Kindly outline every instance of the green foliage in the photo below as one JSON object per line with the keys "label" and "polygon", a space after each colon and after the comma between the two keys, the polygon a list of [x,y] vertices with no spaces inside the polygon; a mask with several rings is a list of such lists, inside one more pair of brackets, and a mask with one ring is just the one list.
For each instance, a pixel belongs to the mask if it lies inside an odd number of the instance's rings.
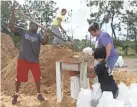
{"label": "green foliage", "polygon": [[55,18],[54,12],[55,14],[58,9],[58,8],[55,7],[56,4],[57,3],[51,0],[47,1],[39,1],[41,0],[34,1],[30,0],[26,0],[24,7],[25,9],[25,13],[29,16],[33,18],[33,19],[46,26],[47,27],[49,27],[50,26],[53,19],[54,18]]}
{"label": "green foliage", "polygon": [[[57,7],[56,9],[56,2],[52,1],[54,0],[43,1],[37,0],[39,1],[25,0],[25,4],[21,5],[20,4],[16,2],[16,9],[22,12],[27,16],[35,20],[45,26],[48,27],[50,26],[53,19],[54,17],[55,19],[55,14],[58,9]],[[19,37],[17,36],[13,36],[15,35],[11,33],[8,28],[9,18],[10,20],[10,15],[11,11],[12,3],[11,1],[1,1],[1,21],[2,19],[1,24],[1,31],[5,33],[10,34],[15,44],[19,44]],[[19,27],[21,27],[25,29],[27,29],[28,24],[28,20],[21,16],[20,14],[16,13],[15,20],[15,25]],[[45,32],[41,31],[41,34],[44,35],[44,33]]]}
{"label": "green foliage", "polygon": [[1,3],[1,32],[8,33],[9,33],[9,29],[7,28],[9,19],[10,17],[10,9],[7,7],[10,7],[11,1],[0,1]]}
{"label": "green foliage", "polygon": [[97,12],[93,12],[91,9],[91,13],[90,17],[92,18],[88,19],[88,23],[91,24],[93,22],[98,22],[100,25],[101,28],[104,23],[108,23],[111,22],[112,36],[116,41],[117,35],[116,37],[115,29],[118,29],[119,31],[121,30],[120,23],[115,23],[114,25],[114,18],[119,17],[120,17],[121,13],[121,11],[119,10],[123,9],[123,1],[110,1],[104,0],[106,1],[90,1],[90,3],[88,3],[88,6],[91,7],[95,6],[99,9],[98,10]]}

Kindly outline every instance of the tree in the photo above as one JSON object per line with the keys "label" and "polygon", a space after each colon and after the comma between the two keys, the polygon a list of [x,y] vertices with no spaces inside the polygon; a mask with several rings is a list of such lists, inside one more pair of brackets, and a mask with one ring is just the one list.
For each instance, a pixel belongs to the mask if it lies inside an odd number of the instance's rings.
{"label": "tree", "polygon": [[1,3],[1,32],[8,33],[9,33],[8,27],[6,26],[8,26],[8,22],[10,17],[10,11],[9,6],[10,8],[11,1],[0,1]]}
{"label": "tree", "polygon": [[115,29],[118,28],[118,30],[121,30],[120,25],[120,23],[115,23],[114,25],[114,18],[119,17],[120,17],[121,13],[121,9],[123,9],[123,1],[110,1],[104,0],[106,1],[90,1],[87,6],[92,7],[96,6],[98,9],[98,11],[96,12],[91,12],[90,19],[88,19],[88,23],[91,24],[93,22],[98,22],[100,25],[100,29],[104,23],[111,23],[112,35],[112,36],[114,39],[115,41],[117,37],[116,36]]}
{"label": "tree", "polygon": [[[50,27],[52,22],[53,18],[55,18],[55,14],[58,9],[59,8],[55,6],[56,4],[57,3],[52,0],[44,1],[39,0],[35,1],[27,0],[25,2],[24,9],[25,7],[25,14],[27,14],[27,15],[35,20],[41,24],[46,27]],[[44,35],[44,32],[41,28],[40,33],[42,35]],[[50,35],[49,42],[50,40],[50,44],[53,39],[53,35],[52,38]]]}
{"label": "tree", "polygon": [[[16,6],[17,10],[22,12],[27,16],[38,22],[47,27],[49,27],[50,26],[53,19],[54,17],[55,19],[55,14],[58,9],[55,5],[56,5],[56,2],[52,1],[54,0],[42,1],[38,0],[38,1],[25,0],[25,3],[22,5],[21,5],[17,2],[16,1]],[[10,1],[1,1],[2,6],[1,9],[1,14],[2,24],[1,22],[2,28],[2,32],[9,33],[10,33],[7,26],[8,26],[8,24],[10,17],[12,2]],[[28,20],[23,18],[20,14],[16,13],[15,24],[16,26],[21,27],[25,29],[27,29],[28,25]],[[43,35],[44,31],[43,33],[42,29],[40,33]],[[13,39],[17,37],[13,36]],[[52,36],[51,40],[53,38]]]}
{"label": "tree", "polygon": [[137,1],[131,1],[130,3],[129,1],[129,5],[134,9],[128,10],[130,9],[127,9],[125,14],[123,15],[122,20],[123,18],[122,22],[126,24],[127,24],[127,40],[134,40],[135,46],[134,44],[134,48],[136,51],[137,54],[137,14],[136,16],[137,10],[135,8],[137,5]]}

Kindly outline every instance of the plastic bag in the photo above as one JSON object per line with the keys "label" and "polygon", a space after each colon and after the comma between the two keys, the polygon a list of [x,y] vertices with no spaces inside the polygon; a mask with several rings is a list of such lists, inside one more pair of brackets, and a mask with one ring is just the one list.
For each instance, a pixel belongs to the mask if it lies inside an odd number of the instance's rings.
{"label": "plastic bag", "polygon": [[109,103],[113,98],[112,92],[106,91],[104,91],[99,101],[99,103],[97,107],[109,107]]}
{"label": "plastic bag", "polygon": [[94,83],[96,84],[92,85],[93,89],[93,99],[95,100],[100,98],[102,94],[102,89],[101,91],[100,83]]}
{"label": "plastic bag", "polygon": [[98,104],[100,96],[101,98],[102,92],[100,87],[100,83],[97,83],[92,86],[93,87],[92,91],[91,89],[81,89],[80,93],[79,94],[77,101],[77,107],[96,107],[97,103]]}
{"label": "plastic bag", "polygon": [[130,98],[129,94],[129,90],[127,86],[123,83],[121,83],[118,85],[119,89],[119,93],[117,99],[119,100],[123,100],[124,102],[124,106],[131,106],[129,100],[129,96]]}
{"label": "plastic bag", "polygon": [[129,100],[131,104],[132,107],[137,107],[137,98],[130,98]]}
{"label": "plastic bag", "polygon": [[70,83],[71,97],[75,99],[77,99],[78,95],[80,91],[80,81],[79,77],[75,76],[71,76],[73,77],[70,77],[70,82],[72,83]]}
{"label": "plastic bag", "polygon": [[88,47],[87,47],[83,49],[83,52],[86,54],[92,55],[93,53],[93,52],[92,48]]}
{"label": "plastic bag", "polygon": [[117,61],[115,65],[117,67],[121,67],[125,66],[124,61],[122,56],[119,56]]}
{"label": "plastic bag", "polygon": [[81,90],[78,96],[77,103],[76,102],[76,107],[91,107],[91,101],[93,98],[93,93],[91,89],[85,89],[81,88]]}
{"label": "plastic bag", "polygon": [[137,100],[137,83],[132,83],[130,86],[130,88],[129,93],[131,98],[136,98]]}
{"label": "plastic bag", "polygon": [[113,99],[113,95],[112,92],[108,91],[104,91],[99,101],[99,105],[98,103],[97,107],[124,107],[124,101]]}

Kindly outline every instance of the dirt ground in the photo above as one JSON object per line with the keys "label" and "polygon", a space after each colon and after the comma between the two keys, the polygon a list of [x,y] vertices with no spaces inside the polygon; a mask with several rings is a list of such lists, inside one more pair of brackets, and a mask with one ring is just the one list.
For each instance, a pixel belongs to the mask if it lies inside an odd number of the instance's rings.
{"label": "dirt ground", "polygon": [[[63,100],[61,104],[57,103],[56,100],[56,96],[51,94],[52,95],[44,95],[45,99],[45,101],[41,103],[42,102],[40,102],[36,99],[36,95],[33,94],[33,95],[20,94],[22,95],[20,96],[18,104],[14,106],[12,104],[11,106],[11,101],[12,97],[8,95],[2,95],[2,99],[1,99],[3,103],[2,102],[2,107],[75,107],[73,103],[74,103],[74,100],[71,98],[68,98],[68,96],[70,97],[70,92],[67,90],[68,91],[64,90],[66,91],[65,94],[67,95],[65,95]],[[129,67],[123,68],[118,68],[117,70],[132,72],[137,74],[137,67],[133,66],[134,61],[136,61],[136,58],[124,58],[125,64]],[[54,88],[55,89],[56,89],[55,85]],[[70,84],[68,83],[67,83],[68,85]],[[71,104],[69,103],[70,101],[71,103]],[[52,103],[50,102],[53,101]],[[51,89],[53,89],[52,87]]]}
{"label": "dirt ground", "polygon": [[[123,58],[124,60],[126,66],[127,64],[127,67],[123,68],[118,68],[119,70],[126,71],[130,72],[135,73],[137,74],[137,58],[129,58],[125,57]],[[136,62],[136,63],[135,64],[135,62]]]}

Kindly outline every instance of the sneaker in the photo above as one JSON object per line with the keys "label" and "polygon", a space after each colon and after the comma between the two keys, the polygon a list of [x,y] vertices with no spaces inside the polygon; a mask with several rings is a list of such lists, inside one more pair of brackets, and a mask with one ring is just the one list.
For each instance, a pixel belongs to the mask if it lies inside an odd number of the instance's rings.
{"label": "sneaker", "polygon": [[15,94],[11,97],[13,97],[12,102],[13,106],[15,104],[17,104],[17,99],[19,96],[20,95],[15,95]]}
{"label": "sneaker", "polygon": [[44,101],[44,99],[42,95],[40,93],[37,97],[38,100],[40,101]]}

